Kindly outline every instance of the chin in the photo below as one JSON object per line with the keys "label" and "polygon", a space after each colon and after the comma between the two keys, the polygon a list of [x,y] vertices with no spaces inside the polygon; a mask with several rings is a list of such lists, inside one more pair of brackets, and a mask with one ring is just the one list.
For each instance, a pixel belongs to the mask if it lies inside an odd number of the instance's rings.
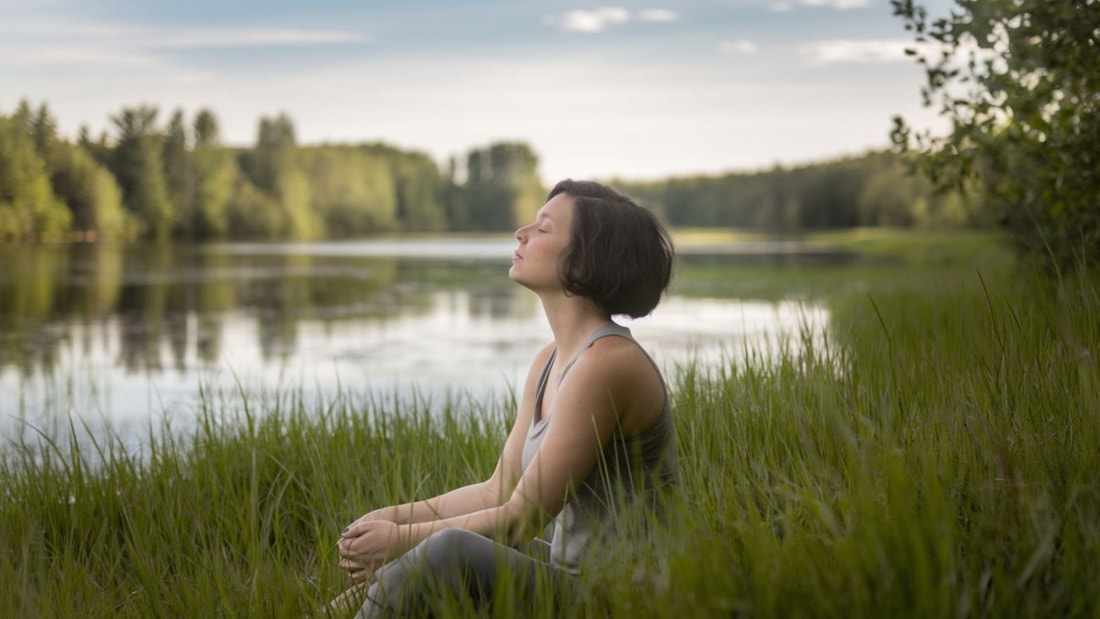
{"label": "chin", "polygon": [[512,281],[512,282],[529,289],[531,289],[529,283],[522,275],[518,274],[513,270],[509,270],[509,277]]}

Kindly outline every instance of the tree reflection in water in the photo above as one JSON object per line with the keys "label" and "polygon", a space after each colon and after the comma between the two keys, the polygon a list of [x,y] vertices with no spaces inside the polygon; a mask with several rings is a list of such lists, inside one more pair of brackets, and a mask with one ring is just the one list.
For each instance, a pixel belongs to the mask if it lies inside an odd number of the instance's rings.
{"label": "tree reflection in water", "polygon": [[[506,273],[513,242],[506,237],[481,240],[364,241],[305,245],[181,244],[0,246],[0,414],[33,418],[60,389],[69,399],[63,410],[122,419],[143,419],[179,407],[195,407],[201,383],[208,389],[304,387],[310,389],[502,390],[519,386],[532,355],[549,337],[534,295],[511,283]],[[802,321],[824,325],[824,309],[786,300],[782,292],[763,297],[721,282],[730,269],[722,260],[687,256],[677,276],[678,289],[652,316],[630,324],[663,364],[691,359],[718,364],[724,354],[737,354],[748,341],[760,341]]]}

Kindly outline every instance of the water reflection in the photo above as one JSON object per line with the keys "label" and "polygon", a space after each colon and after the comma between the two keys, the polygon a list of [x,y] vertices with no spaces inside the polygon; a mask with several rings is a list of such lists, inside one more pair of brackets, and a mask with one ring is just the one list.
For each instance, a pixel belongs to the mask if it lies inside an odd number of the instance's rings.
{"label": "water reflection", "polygon": [[[550,335],[534,295],[508,281],[506,273],[512,241],[508,239],[331,243],[304,245],[181,245],[0,247],[0,417],[34,420],[49,413],[57,423],[72,415],[118,423],[144,422],[151,414],[186,414],[195,407],[200,383],[216,392],[292,385],[324,392],[344,387],[389,390],[496,392],[520,385],[531,357]],[[737,293],[698,294],[673,293],[651,317],[627,323],[666,368],[690,359],[715,364],[747,347],[759,347],[801,324],[825,325],[825,310],[775,293],[758,297]],[[696,255],[676,274],[681,292],[707,281],[706,291],[729,276],[728,256],[712,259]]]}

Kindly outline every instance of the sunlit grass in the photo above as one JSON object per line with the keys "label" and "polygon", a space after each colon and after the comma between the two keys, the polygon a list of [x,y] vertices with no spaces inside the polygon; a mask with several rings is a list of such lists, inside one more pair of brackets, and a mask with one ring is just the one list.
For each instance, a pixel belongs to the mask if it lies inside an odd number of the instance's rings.
{"label": "sunlit grass", "polygon": [[[968,269],[921,269],[828,296],[833,325],[825,341],[807,335],[777,358],[748,349],[718,369],[670,368],[681,447],[684,497],[654,541],[655,552],[668,556],[668,585],[637,587],[630,565],[591,574],[569,615],[637,617],[820,616],[1097,616],[1094,560],[1100,556],[1100,323],[1100,284],[1086,272],[1056,283],[1003,266]],[[140,456],[101,436],[90,443],[81,428],[6,445],[0,468],[0,605],[11,617],[303,616],[342,588],[333,542],[344,524],[370,507],[433,493],[486,476],[493,465],[508,424],[511,401],[413,401],[347,392],[315,400],[289,389],[282,393],[205,399],[193,432],[150,430],[150,448]]]}
{"label": "sunlit grass", "polygon": [[1002,233],[982,230],[950,229],[932,231],[922,230],[874,227],[870,228],[856,228],[810,233],[802,237],[805,242],[817,245],[829,246],[867,256],[877,256],[899,258],[910,263],[936,263],[967,264],[978,258],[1000,257],[1003,261],[1008,256],[1003,250],[1010,245],[1009,238]]}
{"label": "sunlit grass", "polygon": [[682,227],[671,230],[671,235],[675,244],[679,248],[690,248],[696,246],[709,246],[717,244],[745,242],[765,240],[771,238],[768,234],[756,230],[733,228],[694,228]]}
{"label": "sunlit grass", "polygon": [[[774,301],[789,299],[842,300],[882,286],[892,287],[899,279],[921,278],[931,280],[969,274],[978,269],[1000,272],[1013,268],[1013,257],[1003,237],[988,231],[947,231],[925,232],[898,229],[865,228],[804,234],[794,239],[783,237],[754,237],[738,230],[702,232],[700,238],[720,239],[722,234],[730,234],[726,242],[693,240],[694,232],[688,230],[685,244],[677,240],[680,252],[671,287],[673,293],[693,297],[728,297]],[[769,240],[797,243],[798,250],[774,253],[740,252],[737,243]],[[692,248],[705,247],[709,253],[696,253]],[[727,253],[720,249],[723,244],[729,245]]]}
{"label": "sunlit grass", "polygon": [[981,255],[999,251],[1008,245],[1007,236],[987,230],[949,229],[931,231],[907,228],[866,227],[804,232],[794,234],[770,233],[758,230],[735,228],[674,228],[671,234],[677,247],[690,252],[700,247],[712,248],[716,246],[765,241],[795,241],[806,249],[828,249],[866,256],[887,256],[909,260],[921,261],[950,259],[955,262],[962,262]]}

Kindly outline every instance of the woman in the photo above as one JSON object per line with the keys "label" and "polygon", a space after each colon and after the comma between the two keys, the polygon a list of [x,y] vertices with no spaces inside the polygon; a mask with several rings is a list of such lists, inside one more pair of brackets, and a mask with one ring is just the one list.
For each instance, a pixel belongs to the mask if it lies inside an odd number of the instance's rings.
{"label": "woman", "polygon": [[[556,184],[533,222],[518,229],[509,277],[539,296],[554,339],[537,354],[526,379],[521,406],[491,478],[430,499],[374,510],[350,524],[338,542],[342,566],[356,585],[371,584],[359,616],[421,612],[445,590],[488,602],[494,585],[505,575],[522,590],[531,591],[539,577],[558,584],[578,573],[583,556],[604,541],[620,540],[639,530],[626,522],[624,506],[643,505],[643,511],[656,509],[660,489],[677,484],[676,443],[667,390],[658,368],[625,328],[611,322],[612,315],[645,316],[654,309],[668,283],[673,259],[672,242],[656,217],[624,195],[598,183],[567,180]],[[547,558],[519,550],[553,519]],[[532,547],[547,547],[539,539]]]}

